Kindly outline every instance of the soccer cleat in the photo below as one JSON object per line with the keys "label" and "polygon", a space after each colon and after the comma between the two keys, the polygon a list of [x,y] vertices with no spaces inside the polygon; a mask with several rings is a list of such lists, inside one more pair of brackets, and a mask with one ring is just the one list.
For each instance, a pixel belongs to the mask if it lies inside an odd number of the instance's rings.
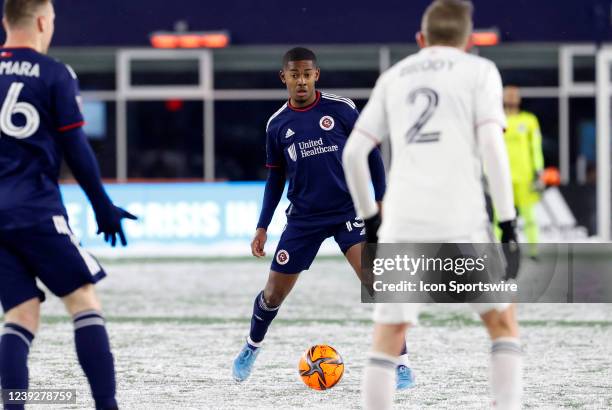
{"label": "soccer cleat", "polygon": [[396,383],[396,390],[402,390],[414,387],[415,383],[414,376],[412,371],[407,365],[399,364],[396,369],[397,374]]}
{"label": "soccer cleat", "polygon": [[233,377],[236,381],[244,381],[249,377],[253,367],[253,365],[259,353],[259,348],[254,349],[247,344],[245,344],[235,359],[233,363],[232,373]]}

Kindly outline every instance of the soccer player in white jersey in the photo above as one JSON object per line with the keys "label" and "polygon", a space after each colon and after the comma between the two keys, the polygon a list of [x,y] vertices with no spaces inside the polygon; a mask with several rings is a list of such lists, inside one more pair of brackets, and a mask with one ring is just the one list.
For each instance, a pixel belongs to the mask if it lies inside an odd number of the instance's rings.
{"label": "soccer player in white jersey", "polygon": [[[485,206],[482,178],[483,166],[501,223],[502,242],[513,244],[516,251],[515,219],[510,172],[503,134],[506,121],[502,101],[502,85],[499,72],[491,61],[466,53],[472,29],[472,3],[459,0],[436,0],[426,9],[417,38],[421,51],[404,59],[381,75],[364,110],[356,123],[343,154],[346,178],[359,216],[365,218],[368,242],[378,234],[381,243],[424,242],[493,242]],[[373,346],[363,380],[362,394],[365,408],[379,410],[392,408],[394,389],[395,367],[408,325],[417,323],[419,304],[377,304],[375,308]],[[510,304],[472,304],[486,326],[492,341],[491,362],[491,383],[494,407],[501,409],[520,409],[522,386],[522,356],[514,307]],[[386,138],[390,138],[393,157],[382,209],[382,226],[379,210],[370,194],[367,154]]]}

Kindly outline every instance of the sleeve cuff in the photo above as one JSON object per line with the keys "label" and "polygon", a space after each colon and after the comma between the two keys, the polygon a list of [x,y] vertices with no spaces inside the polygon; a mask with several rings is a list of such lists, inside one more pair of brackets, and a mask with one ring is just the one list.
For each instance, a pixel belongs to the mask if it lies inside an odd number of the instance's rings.
{"label": "sleeve cuff", "polygon": [[371,133],[360,128],[355,127],[354,130],[355,131],[371,140],[375,145],[379,145],[381,144],[381,140],[377,137]]}
{"label": "sleeve cuff", "polygon": [[368,203],[364,205],[363,209],[362,210],[361,208],[359,213],[361,218],[363,219],[367,219],[375,215],[379,212],[378,204],[375,202],[368,202]]}
{"label": "sleeve cuff", "polygon": [[485,119],[481,121],[476,124],[476,128],[478,128],[487,124],[494,123],[494,124],[498,124],[502,129],[505,133],[507,127],[506,126],[505,121],[499,119],[489,118],[490,119]]}

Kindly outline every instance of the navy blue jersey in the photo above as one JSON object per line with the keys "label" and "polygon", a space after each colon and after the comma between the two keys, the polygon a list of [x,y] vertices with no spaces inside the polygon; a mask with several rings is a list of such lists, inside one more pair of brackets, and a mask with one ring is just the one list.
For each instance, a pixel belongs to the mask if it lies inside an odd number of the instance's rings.
{"label": "navy blue jersey", "polygon": [[342,223],[354,217],[354,206],[345,179],[342,164],[342,152],[348,137],[359,114],[351,100],[317,91],[315,103],[303,108],[292,107],[288,101],[269,119],[266,130],[267,138],[266,148],[267,154],[267,167],[280,167],[284,169],[289,180],[288,197],[291,203],[286,212],[288,220],[292,224]]}
{"label": "navy blue jersey", "polygon": [[58,180],[62,156],[61,150],[56,141],[57,134],[83,125],[83,117],[80,110],[78,85],[75,74],[68,66],[28,48],[0,48],[0,229],[10,229],[31,226],[57,215],[66,215],[59,191]]}

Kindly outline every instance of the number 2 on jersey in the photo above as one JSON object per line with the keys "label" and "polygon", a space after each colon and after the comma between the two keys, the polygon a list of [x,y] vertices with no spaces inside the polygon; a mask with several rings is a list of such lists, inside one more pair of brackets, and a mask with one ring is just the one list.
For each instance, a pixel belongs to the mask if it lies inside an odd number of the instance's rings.
{"label": "number 2 on jersey", "polygon": [[437,142],[440,138],[440,132],[432,132],[422,133],[421,130],[433,115],[439,103],[439,96],[435,90],[428,88],[417,88],[409,93],[407,101],[409,105],[414,105],[418,97],[421,96],[427,98],[427,105],[423,112],[420,115],[416,122],[408,131],[405,136],[407,143],[420,143]]}
{"label": "number 2 on jersey", "polygon": [[[24,139],[30,137],[38,130],[40,123],[40,118],[39,114],[34,106],[26,102],[18,102],[19,96],[25,84],[18,82],[13,82],[9,88],[4,101],[0,110],[0,132],[8,136],[19,139]],[[14,114],[22,114],[25,118],[25,125],[21,126],[14,125],[12,117]]]}

